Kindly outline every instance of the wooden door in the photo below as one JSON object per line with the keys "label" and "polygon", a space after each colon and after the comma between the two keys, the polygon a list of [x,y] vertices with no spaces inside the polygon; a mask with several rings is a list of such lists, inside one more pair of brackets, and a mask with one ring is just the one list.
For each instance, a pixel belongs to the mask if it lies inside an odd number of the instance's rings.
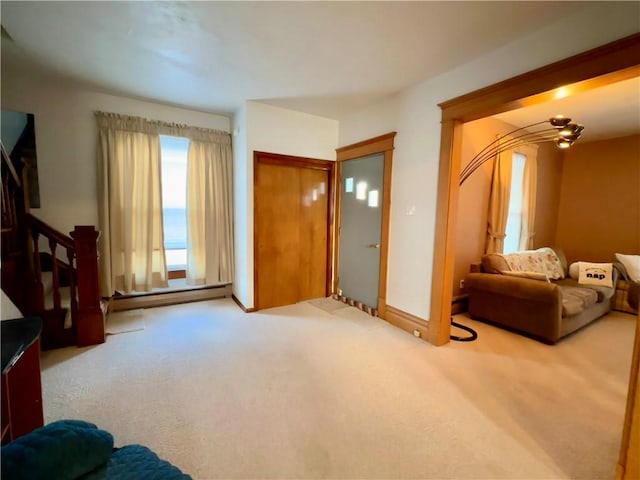
{"label": "wooden door", "polygon": [[308,299],[328,296],[331,281],[332,207],[334,162],[256,152],[254,157],[254,173],[255,303],[257,310],[296,303]]}

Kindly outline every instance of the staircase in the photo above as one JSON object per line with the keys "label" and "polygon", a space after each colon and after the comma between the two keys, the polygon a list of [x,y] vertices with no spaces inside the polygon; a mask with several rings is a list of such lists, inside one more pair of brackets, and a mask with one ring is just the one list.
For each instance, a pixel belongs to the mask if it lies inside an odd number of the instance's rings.
{"label": "staircase", "polygon": [[93,226],[77,226],[67,236],[29,213],[29,198],[24,163],[20,154],[9,156],[2,145],[2,204],[1,273],[2,289],[25,316],[37,315],[43,319],[42,349],[50,349],[73,345],[84,346],[103,343],[105,339],[104,329],[105,315],[99,292],[97,244],[99,233]]}

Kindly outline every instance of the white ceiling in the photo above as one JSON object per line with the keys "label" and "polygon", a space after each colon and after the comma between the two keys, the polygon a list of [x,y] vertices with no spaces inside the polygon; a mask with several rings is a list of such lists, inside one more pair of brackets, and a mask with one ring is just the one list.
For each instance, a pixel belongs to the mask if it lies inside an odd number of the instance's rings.
{"label": "white ceiling", "polygon": [[246,100],[256,100],[334,118],[350,109],[359,107],[462,64],[579,9],[594,5],[590,2],[545,2],[543,9],[539,2],[151,2],[1,2],[2,24],[13,40],[2,39],[2,67],[60,76],[93,89],[205,111],[230,114]]}
{"label": "white ceiling", "polygon": [[[640,77],[636,77],[592,90],[575,94],[546,103],[499,114],[494,117],[515,126],[520,127],[561,114],[585,126],[580,139],[581,143],[636,134],[640,133]],[[566,92],[570,93],[569,87]]]}
{"label": "white ceiling", "polygon": [[[456,1],[434,2],[78,2],[1,2],[2,26],[12,38],[2,38],[2,69],[57,77],[94,90],[229,115],[247,100],[258,100],[283,107],[334,118],[455,67],[582,8],[593,6],[594,2],[472,2]],[[599,125],[612,124],[607,118],[624,118],[638,130],[638,84],[627,84],[621,93],[608,93],[604,100],[588,91],[575,105],[562,104],[553,108],[553,114],[561,111],[586,125],[584,136],[595,134],[596,116]],[[528,122],[525,112],[509,112],[500,118],[515,125]],[[534,120],[551,115],[545,110],[531,110]],[[602,109],[593,114],[592,106],[607,107],[607,117]],[[623,117],[615,113],[614,105],[625,111]]]}

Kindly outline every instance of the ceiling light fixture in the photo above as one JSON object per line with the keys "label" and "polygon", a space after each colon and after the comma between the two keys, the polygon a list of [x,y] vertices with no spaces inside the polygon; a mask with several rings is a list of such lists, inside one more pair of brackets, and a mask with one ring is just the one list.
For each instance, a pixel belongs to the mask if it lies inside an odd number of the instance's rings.
{"label": "ceiling light fixture", "polygon": [[569,148],[580,136],[584,129],[583,125],[571,122],[571,118],[558,115],[549,119],[518,128],[499,137],[484,148],[470,161],[460,173],[459,184],[462,185],[480,166],[500,153],[527,144],[536,144],[550,141],[554,141],[557,147],[563,149]]}

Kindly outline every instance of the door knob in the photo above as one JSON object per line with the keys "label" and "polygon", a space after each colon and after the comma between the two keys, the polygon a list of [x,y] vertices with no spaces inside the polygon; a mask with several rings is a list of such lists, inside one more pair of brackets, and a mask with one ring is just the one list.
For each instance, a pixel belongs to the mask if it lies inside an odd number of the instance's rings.
{"label": "door knob", "polygon": [[366,247],[369,248],[376,248],[376,249],[380,248],[380,244],[370,244]]}

